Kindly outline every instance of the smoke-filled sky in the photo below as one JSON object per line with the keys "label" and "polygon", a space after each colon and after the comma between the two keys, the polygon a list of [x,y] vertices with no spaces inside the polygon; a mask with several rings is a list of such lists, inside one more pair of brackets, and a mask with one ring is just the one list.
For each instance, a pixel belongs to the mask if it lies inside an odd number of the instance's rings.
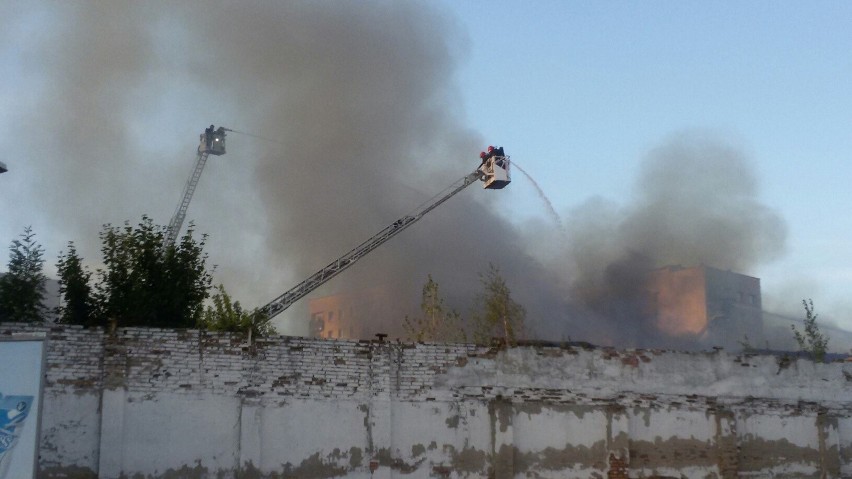
{"label": "smoke-filled sky", "polygon": [[[247,305],[262,305],[478,166],[478,150],[497,142],[537,181],[561,217],[561,228],[528,180],[517,171],[509,188],[494,192],[472,186],[315,293],[314,297],[380,286],[401,299],[388,317],[376,319],[375,331],[394,331],[397,315],[416,308],[428,273],[464,314],[490,261],[499,267],[519,302],[526,306],[534,334],[548,338],[596,339],[625,329],[595,306],[649,266],[704,263],[762,278],[765,306],[796,313],[801,298],[812,297],[823,316],[852,328],[852,308],[844,293],[852,288],[852,222],[845,219],[847,181],[852,175],[852,96],[852,35],[845,24],[852,6],[830,2],[801,12],[797,4],[684,3],[661,5],[619,3],[337,2],[10,2],[0,24],[0,158],[11,170],[0,176],[0,196],[7,209],[0,222],[0,241],[8,242],[31,224],[52,262],[69,239],[96,267],[100,225],[149,216],[166,225],[194,162],[198,135],[210,122],[254,135],[228,134],[228,154],[209,159],[187,217],[210,236],[207,247],[219,281]],[[304,333],[305,300],[279,322],[285,332]]]}

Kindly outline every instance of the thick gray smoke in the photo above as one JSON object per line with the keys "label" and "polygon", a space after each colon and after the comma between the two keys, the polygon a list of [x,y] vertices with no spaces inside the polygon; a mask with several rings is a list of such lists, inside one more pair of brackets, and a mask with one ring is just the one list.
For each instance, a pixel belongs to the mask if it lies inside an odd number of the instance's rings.
{"label": "thick gray smoke", "polygon": [[756,266],[776,258],[783,252],[786,238],[786,225],[776,213],[758,201],[756,182],[751,166],[742,153],[709,133],[687,132],[674,136],[663,145],[649,153],[643,164],[632,203],[622,207],[598,198],[592,199],[570,212],[568,220],[569,238],[565,248],[551,249],[550,262],[564,265],[562,281],[570,292],[571,303],[577,308],[572,316],[596,324],[584,335],[597,341],[617,344],[690,346],[661,336],[643,315],[645,302],[644,277],[650,269],[670,265],[694,266],[700,264],[749,274]]}
{"label": "thick gray smoke", "polygon": [[[20,205],[5,217],[10,230],[33,224],[52,256],[70,239],[91,262],[98,258],[98,232],[103,223],[135,222],[145,212],[161,224],[167,224],[193,162],[198,135],[210,122],[275,140],[229,134],[227,155],[210,159],[187,215],[209,235],[210,262],[218,264],[217,279],[247,305],[263,304],[403,215],[478,165],[477,154],[486,141],[462,125],[453,78],[456,64],[464,59],[467,38],[450,19],[427,4],[396,2],[113,2],[19,3],[8,4],[0,21],[1,54],[15,68],[4,80],[0,141],[17,181],[0,192],[6,204]],[[527,308],[533,332],[540,337],[586,339],[612,343],[643,334],[646,328],[633,312],[637,284],[646,269],[670,263],[705,263],[743,271],[780,253],[785,229],[778,218],[755,200],[755,181],[740,154],[722,144],[695,136],[676,139],[649,156],[633,206],[619,207],[595,199],[576,209],[566,222],[570,241],[554,228],[542,228],[535,237],[523,238],[510,223],[494,214],[489,202],[500,193],[471,187],[321,289],[316,294],[351,293],[379,286],[396,298],[364,331],[399,334],[402,315],[416,311],[421,287],[430,273],[453,304],[466,314],[490,261],[500,267],[516,299]],[[288,318],[287,332],[306,332],[305,299]]]}
{"label": "thick gray smoke", "polygon": [[[192,164],[198,134],[211,122],[276,140],[272,143],[230,133],[227,155],[210,159],[187,215],[209,235],[210,260],[218,265],[217,279],[245,303],[261,305],[404,214],[477,166],[483,140],[462,125],[452,78],[456,63],[465,53],[467,39],[443,14],[421,3],[253,2],[250,6],[232,3],[78,2],[38,6],[29,2],[16,5],[0,24],[1,31],[18,30],[13,40],[20,46],[21,91],[39,90],[13,121],[16,130],[2,139],[18,153],[17,175],[30,175],[29,185],[13,194],[39,207],[20,215],[40,214],[54,239],[41,237],[56,252],[66,240],[75,240],[86,258],[96,259],[99,226],[151,214],[158,223],[167,223]],[[380,285],[399,301],[365,331],[398,333],[403,313],[418,309],[420,288],[430,273],[462,309],[479,289],[478,272],[487,270],[489,261],[499,266],[524,303],[548,305],[534,298],[548,290],[547,276],[525,252],[514,228],[493,214],[488,202],[496,193],[472,187],[317,292],[354,292]],[[305,300],[292,316],[305,323]],[[543,307],[529,306],[531,314],[544,313]]]}

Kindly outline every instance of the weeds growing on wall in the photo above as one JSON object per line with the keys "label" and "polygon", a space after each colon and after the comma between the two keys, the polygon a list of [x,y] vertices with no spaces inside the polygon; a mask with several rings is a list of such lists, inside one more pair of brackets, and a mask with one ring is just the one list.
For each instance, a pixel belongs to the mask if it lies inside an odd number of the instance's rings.
{"label": "weeds growing on wall", "polygon": [[795,339],[801,350],[809,354],[816,361],[823,362],[826,355],[828,342],[830,338],[824,335],[820,332],[816,322],[818,315],[814,312],[814,308],[812,300],[802,300],[806,313],[806,317],[804,321],[804,331],[800,332],[794,325],[791,325]]}

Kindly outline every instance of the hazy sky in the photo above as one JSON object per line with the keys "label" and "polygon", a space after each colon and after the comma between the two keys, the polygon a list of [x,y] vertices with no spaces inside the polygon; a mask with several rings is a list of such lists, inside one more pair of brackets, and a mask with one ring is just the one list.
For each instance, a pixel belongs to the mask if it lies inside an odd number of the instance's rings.
{"label": "hazy sky", "polygon": [[[227,155],[209,163],[187,216],[211,235],[211,262],[219,265],[219,279],[240,278],[231,288],[250,303],[268,300],[471,170],[481,146],[498,144],[539,183],[569,232],[590,204],[642,218],[633,205],[647,199],[648,171],[659,171],[660,157],[683,137],[713,138],[712,149],[733,151],[719,191],[731,184],[783,231],[773,236],[758,222],[749,225],[778,240],[745,261],[745,274],[761,277],[765,308],[799,315],[801,298],[812,298],[820,315],[852,330],[852,221],[847,213],[852,172],[852,30],[852,2],[574,2],[442,1],[399,6],[393,3],[279,7],[275,2],[228,4],[190,3],[58,3],[9,2],[0,29],[0,156],[11,171],[0,176],[0,200],[7,207],[0,221],[0,243],[7,244],[29,224],[47,248],[48,272],[66,241],[96,237],[98,224],[136,219],[144,212],[167,224],[192,165],[197,136],[210,122],[281,140],[284,146],[232,134]],[[470,245],[483,242],[473,229],[515,244],[516,235],[532,242],[559,229],[532,185],[516,171],[513,184],[498,194],[472,190],[416,233],[425,243],[398,238],[399,245],[377,253],[376,264],[395,265],[416,247],[418,261],[434,261],[440,250],[429,250],[430,232],[470,228]],[[388,62],[406,87],[382,83],[387,74],[359,63]],[[459,282],[474,284],[488,254],[463,269]],[[371,168],[346,170],[345,151],[357,159],[378,158]],[[510,255],[532,254],[550,270],[559,255],[508,249]],[[531,262],[507,260],[507,271],[538,271]],[[350,119],[380,104],[383,113],[367,122]],[[359,130],[343,146],[328,131]],[[335,227],[311,222],[317,213],[332,215]],[[485,225],[450,216],[458,211],[476,215]],[[729,216],[753,222],[752,213],[731,209]],[[397,267],[399,276],[437,271]],[[288,206],[269,219],[270,201]],[[304,205],[324,197],[329,211]],[[96,258],[96,242],[81,252]],[[380,267],[359,278],[382,277]]]}

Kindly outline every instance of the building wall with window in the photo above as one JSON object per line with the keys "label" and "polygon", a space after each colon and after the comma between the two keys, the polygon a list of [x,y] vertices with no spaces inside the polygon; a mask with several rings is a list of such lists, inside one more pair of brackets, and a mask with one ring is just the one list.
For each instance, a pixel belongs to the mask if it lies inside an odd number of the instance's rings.
{"label": "building wall with window", "polygon": [[355,292],[338,294],[309,299],[308,303],[309,315],[309,336],[314,338],[337,339],[348,339],[371,338],[374,334],[385,331],[368,330],[368,325],[376,326],[368,319],[380,316],[397,316],[401,321],[405,314],[401,311],[388,313],[388,309],[399,302],[392,300],[389,287],[377,286]]}
{"label": "building wall with window", "polygon": [[646,287],[650,295],[650,313],[658,329],[673,337],[689,337],[711,346],[734,348],[747,337],[756,342],[763,337],[760,279],[702,265],[694,267],[669,266],[652,271],[648,276]]}

